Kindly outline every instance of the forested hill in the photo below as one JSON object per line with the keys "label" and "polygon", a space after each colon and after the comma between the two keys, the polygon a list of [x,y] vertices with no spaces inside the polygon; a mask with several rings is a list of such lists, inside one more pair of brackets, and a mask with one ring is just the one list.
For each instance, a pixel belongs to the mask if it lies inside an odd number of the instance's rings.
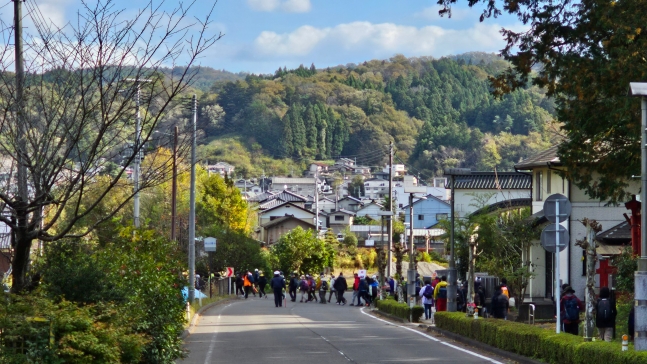
{"label": "forested hill", "polygon": [[[216,128],[208,128],[207,133],[212,140],[226,135],[244,143],[248,150],[278,158],[290,158],[294,160],[330,159],[340,155],[356,157],[359,164],[380,165],[387,160],[386,146],[392,139],[395,143],[397,160],[405,162],[426,177],[437,175],[447,166],[469,167],[479,170],[511,170],[518,161],[551,145],[548,129],[552,120],[553,104],[540,89],[533,88],[517,91],[499,100],[490,95],[487,77],[505,69],[507,65],[496,57],[414,58],[396,56],[388,60],[374,60],[358,64],[317,70],[314,65],[291,70],[280,68],[271,76],[248,75],[244,80],[216,83],[209,94],[203,96],[203,111],[217,103],[223,108],[225,115]],[[227,160],[235,165],[240,164],[240,158],[213,146],[203,149],[203,158]],[[253,167],[238,165],[248,174]],[[210,118],[204,111],[202,118]]]}

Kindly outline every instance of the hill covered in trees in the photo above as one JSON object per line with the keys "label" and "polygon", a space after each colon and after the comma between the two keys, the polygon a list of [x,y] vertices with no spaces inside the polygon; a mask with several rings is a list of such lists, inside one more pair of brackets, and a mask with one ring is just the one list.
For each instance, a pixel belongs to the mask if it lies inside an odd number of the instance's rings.
{"label": "hill covered in trees", "polygon": [[[541,89],[529,88],[516,91],[499,99],[491,96],[488,77],[503,71],[508,64],[493,55],[473,53],[443,59],[394,57],[388,60],[373,60],[358,64],[317,70],[314,65],[290,70],[279,68],[274,75],[247,75],[244,80],[217,82],[202,97],[201,124],[210,126],[204,130],[210,145],[202,149],[202,158],[225,160],[239,166],[245,175],[257,173],[258,166],[240,165],[240,152],[228,153],[221,137],[225,136],[243,145],[250,155],[305,162],[315,159],[330,159],[340,156],[356,156],[359,164],[382,165],[388,158],[387,146],[391,140],[395,143],[397,160],[407,163],[425,177],[441,174],[444,167],[469,167],[479,170],[511,170],[519,160],[551,145],[554,105]],[[225,116],[213,117],[215,104],[221,106]]]}

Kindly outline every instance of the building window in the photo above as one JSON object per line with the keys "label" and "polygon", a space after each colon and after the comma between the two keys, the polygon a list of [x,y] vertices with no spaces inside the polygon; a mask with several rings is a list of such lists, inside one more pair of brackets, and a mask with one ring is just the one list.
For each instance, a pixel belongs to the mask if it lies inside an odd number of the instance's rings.
{"label": "building window", "polygon": [[437,213],[436,216],[436,220],[440,221],[441,220],[446,220],[448,218],[448,214],[446,213]]}
{"label": "building window", "polygon": [[542,173],[541,171],[537,171],[535,175],[536,177],[535,185],[536,201],[541,201],[543,200],[542,183]]}
{"label": "building window", "polygon": [[548,170],[547,172],[547,176],[546,191],[549,196],[551,193],[551,174],[552,176],[551,170]]}
{"label": "building window", "polygon": [[418,215],[418,220],[420,221],[424,220],[424,215]]}
{"label": "building window", "polygon": [[342,215],[335,215],[335,221],[344,221],[344,216]]}

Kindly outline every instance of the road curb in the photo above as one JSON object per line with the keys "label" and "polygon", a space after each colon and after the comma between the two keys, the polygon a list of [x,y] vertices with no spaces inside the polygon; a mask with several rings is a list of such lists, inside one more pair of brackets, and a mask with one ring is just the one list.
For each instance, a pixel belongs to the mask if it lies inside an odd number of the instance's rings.
{"label": "road curb", "polygon": [[236,297],[230,297],[232,298],[227,298],[220,301],[214,302],[203,306],[196,312],[191,320],[189,327],[183,331],[181,335],[181,339],[184,339],[193,333],[194,328],[199,318],[203,312],[215,306],[237,300],[239,299]]}
{"label": "road curb", "polygon": [[425,331],[433,331],[446,337],[458,342],[490,352],[501,357],[509,359],[522,364],[545,364],[545,363],[537,360],[503,350],[481,342],[435,327],[423,324],[418,325],[419,328],[427,329]]}
{"label": "road curb", "polygon": [[410,322],[399,317],[383,312],[376,308],[372,310],[369,312],[384,317],[405,324],[410,324]]}

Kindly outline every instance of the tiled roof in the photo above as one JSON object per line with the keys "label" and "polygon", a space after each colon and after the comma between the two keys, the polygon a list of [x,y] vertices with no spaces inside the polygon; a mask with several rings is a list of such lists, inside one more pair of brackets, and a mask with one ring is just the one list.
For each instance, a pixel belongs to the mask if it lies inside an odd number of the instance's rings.
{"label": "tiled roof", "polygon": [[355,216],[356,214],[356,213],[342,208],[342,209],[337,210],[330,213],[331,214],[339,213],[343,213],[349,215]]}
{"label": "tiled roof", "polygon": [[623,221],[623,222],[597,234],[596,239],[602,241],[619,244],[627,243],[631,241],[631,226],[627,221]]}
{"label": "tiled roof", "polygon": [[[472,172],[471,175],[461,176],[456,176],[455,187],[457,189],[530,189],[532,184],[532,178],[529,174],[514,172]],[[446,188],[451,188],[451,179],[448,179]]]}
{"label": "tiled roof", "polygon": [[315,213],[311,211],[297,205],[293,204],[289,202],[285,202],[278,205],[267,209],[261,212],[262,214],[268,213],[272,210],[279,208],[283,206],[287,206],[292,208],[292,207],[309,213],[313,215],[315,215]]}
{"label": "tiled roof", "polygon": [[277,199],[286,202],[303,202],[307,201],[306,197],[297,194],[286,190],[283,191],[272,195],[267,198],[267,201]]}
{"label": "tiled roof", "polygon": [[257,207],[261,210],[270,209],[277,206],[284,204],[286,202],[279,199],[271,199],[261,204]]}
{"label": "tiled roof", "polygon": [[545,166],[549,164],[555,165],[559,165],[560,163],[559,157],[557,156],[557,152],[559,145],[555,145],[537,154],[523,160],[519,164],[515,165],[515,168],[520,169],[531,169],[534,167]]}
{"label": "tiled roof", "polygon": [[306,221],[297,218],[292,215],[287,215],[283,217],[282,217],[272,220],[267,223],[266,223],[261,226],[265,228],[269,228],[271,227],[289,220],[296,220],[312,227],[314,229],[315,225]]}

